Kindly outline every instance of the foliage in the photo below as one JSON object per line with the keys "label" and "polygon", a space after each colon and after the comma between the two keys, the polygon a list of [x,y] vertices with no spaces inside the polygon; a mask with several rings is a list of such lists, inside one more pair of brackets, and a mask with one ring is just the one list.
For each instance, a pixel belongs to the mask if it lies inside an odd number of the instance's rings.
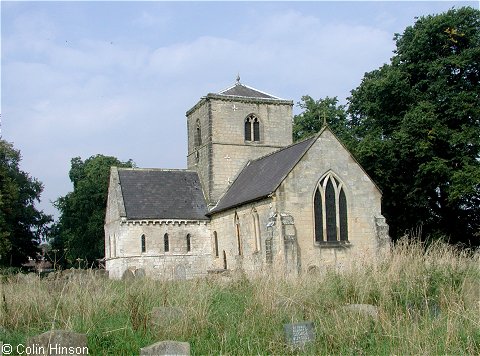
{"label": "foliage", "polygon": [[438,15],[419,18],[413,26],[408,26],[402,35],[396,34],[396,52],[390,63],[365,75],[359,87],[352,91],[349,103],[350,124],[357,143],[353,145],[356,157],[383,191],[384,213],[389,223],[391,235],[396,239],[407,231],[422,226],[424,235],[434,238],[443,237],[451,241],[475,245],[479,242],[480,224],[480,11],[469,8],[461,8]]}
{"label": "foliage", "polygon": [[[26,338],[51,329],[67,329],[87,334],[89,350],[92,355],[127,355],[138,354],[140,348],[162,340],[189,341],[193,355],[223,354],[240,355],[267,354],[282,355],[305,354],[318,355],[343,354],[380,355],[397,354],[404,355],[427,354],[479,355],[480,351],[480,311],[478,304],[480,285],[479,255],[471,256],[467,252],[442,243],[433,243],[427,247],[417,241],[400,241],[386,260],[376,265],[366,262],[342,271],[332,269],[316,275],[303,275],[296,279],[275,278],[267,274],[248,279],[241,275],[227,276],[209,276],[203,279],[184,281],[155,281],[147,279],[124,281],[116,281],[100,278],[91,271],[76,271],[48,276],[44,279],[29,275],[7,276],[2,286],[5,300],[0,300],[0,340],[12,344],[24,343]],[[303,350],[293,350],[285,342],[283,324],[311,320],[315,326],[316,340]],[[184,310],[183,315],[171,320],[165,319],[152,323],[152,307],[171,306]],[[374,304],[378,309],[378,318],[345,309],[346,304]]]}
{"label": "foliage", "polygon": [[349,128],[345,106],[337,104],[339,99],[327,97],[323,99],[315,100],[306,94],[297,105],[304,111],[301,114],[295,115],[293,119],[293,141],[299,141],[312,135],[320,131],[324,124],[324,120],[340,139],[348,146],[352,142],[352,137]]}
{"label": "foliage", "polygon": [[20,266],[30,257],[36,257],[39,243],[48,228],[48,224],[52,221],[51,217],[36,209],[35,202],[39,200],[43,187],[41,182],[19,169],[21,158],[20,152],[14,148],[12,144],[0,139],[0,265],[7,266]]}
{"label": "foliage", "polygon": [[124,167],[133,167],[133,161],[122,162],[114,157],[99,155],[95,155],[84,161],[79,157],[75,157],[71,161],[69,176],[73,184],[73,191],[64,196],[57,199],[55,203],[61,214],[59,220],[52,229],[53,242],[52,247],[59,252],[58,256],[66,256],[60,263],[79,266],[85,266],[93,263],[98,259],[104,257],[104,223],[107,201],[109,178],[111,166]]}

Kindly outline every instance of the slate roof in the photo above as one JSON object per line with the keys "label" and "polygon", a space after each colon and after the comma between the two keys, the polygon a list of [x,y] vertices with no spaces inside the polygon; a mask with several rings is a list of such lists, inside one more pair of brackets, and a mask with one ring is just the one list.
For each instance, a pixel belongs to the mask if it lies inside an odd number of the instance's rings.
{"label": "slate roof", "polygon": [[286,147],[266,156],[260,158],[249,162],[240,173],[227,191],[221,198],[215,207],[209,213],[209,215],[215,213],[263,198],[274,192],[285,178],[298,162],[317,137],[317,136]]}
{"label": "slate roof", "polygon": [[235,85],[220,92],[217,94],[223,95],[244,97],[253,98],[276,99],[281,99],[274,96],[237,82]]}
{"label": "slate roof", "polygon": [[128,219],[170,219],[193,220],[207,220],[206,214],[207,210],[206,203],[197,172],[182,170],[136,169],[123,169],[119,168],[118,172],[126,213]]}

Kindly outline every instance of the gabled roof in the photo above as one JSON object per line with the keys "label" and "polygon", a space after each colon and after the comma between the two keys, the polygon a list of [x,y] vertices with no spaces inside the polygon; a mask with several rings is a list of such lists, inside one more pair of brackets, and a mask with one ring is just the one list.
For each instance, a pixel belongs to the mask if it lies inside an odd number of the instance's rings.
{"label": "gabled roof", "polygon": [[277,99],[283,100],[277,97],[248,86],[240,83],[241,82],[237,81],[234,86],[228,88],[218,93],[220,95],[232,96],[252,98]]}
{"label": "gabled roof", "polygon": [[228,190],[221,198],[215,207],[209,213],[209,215],[215,213],[266,197],[275,191],[288,174],[294,167],[317,138],[318,135],[289,146],[270,154],[255,160],[249,162],[239,174]]}
{"label": "gabled roof", "polygon": [[138,169],[125,169],[119,168],[118,172],[125,208],[127,219],[170,219],[193,220],[207,220],[206,214],[207,210],[206,203],[197,172],[182,170]]}

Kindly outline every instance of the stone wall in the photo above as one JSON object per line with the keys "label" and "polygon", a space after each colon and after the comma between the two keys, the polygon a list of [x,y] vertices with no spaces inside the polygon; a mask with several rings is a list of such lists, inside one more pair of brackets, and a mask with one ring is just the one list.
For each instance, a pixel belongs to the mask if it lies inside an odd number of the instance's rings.
{"label": "stone wall", "polygon": [[[106,268],[109,272],[111,278],[120,279],[126,269],[134,270],[138,268],[144,269],[147,277],[158,279],[187,279],[206,275],[207,271],[211,265],[211,245],[209,223],[194,221],[174,221],[159,220],[155,221],[128,221],[119,224],[115,235],[115,240],[111,239],[113,245],[109,250],[114,251],[111,255],[107,255],[106,262]],[[146,251],[142,253],[141,246],[141,235],[145,235]],[[164,235],[168,233],[169,250],[165,252]],[[190,234],[190,251],[187,251],[187,234]],[[106,241],[110,241],[107,236]]]}
{"label": "stone wall", "polygon": [[[350,154],[330,131],[326,128],[308,151],[283,182],[276,193],[277,209],[281,212],[287,212],[294,217],[302,270],[306,271],[310,268],[323,269],[330,266],[342,267],[352,262],[360,262],[366,259],[374,259],[377,255],[378,245],[376,219],[381,216],[381,193],[376,186]],[[313,202],[315,191],[319,181],[327,172],[331,172],[343,183],[347,201],[348,231],[348,244],[333,246],[322,245],[315,242],[315,228]]]}
{"label": "stone wall", "polygon": [[[270,232],[267,228],[268,220],[274,209],[272,204],[272,200],[269,198],[254,203],[245,205],[236,209],[231,209],[214,215],[211,221],[212,239],[216,234],[218,241],[218,257],[214,257],[213,262],[214,268],[220,269],[224,269],[224,257],[226,258],[228,270],[242,270],[249,274],[254,273],[261,273],[265,270],[266,252],[265,240],[270,236]],[[213,256],[215,256],[214,240],[213,242]],[[237,237],[237,230],[239,234],[240,240]],[[240,246],[241,254],[239,252],[239,242]]]}

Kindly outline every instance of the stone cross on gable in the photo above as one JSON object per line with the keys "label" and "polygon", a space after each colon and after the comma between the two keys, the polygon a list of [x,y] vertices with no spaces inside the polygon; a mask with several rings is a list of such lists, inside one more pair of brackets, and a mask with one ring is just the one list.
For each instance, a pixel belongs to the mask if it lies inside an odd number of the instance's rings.
{"label": "stone cross on gable", "polygon": [[236,111],[238,109],[235,104],[233,104],[232,109],[234,111]]}

